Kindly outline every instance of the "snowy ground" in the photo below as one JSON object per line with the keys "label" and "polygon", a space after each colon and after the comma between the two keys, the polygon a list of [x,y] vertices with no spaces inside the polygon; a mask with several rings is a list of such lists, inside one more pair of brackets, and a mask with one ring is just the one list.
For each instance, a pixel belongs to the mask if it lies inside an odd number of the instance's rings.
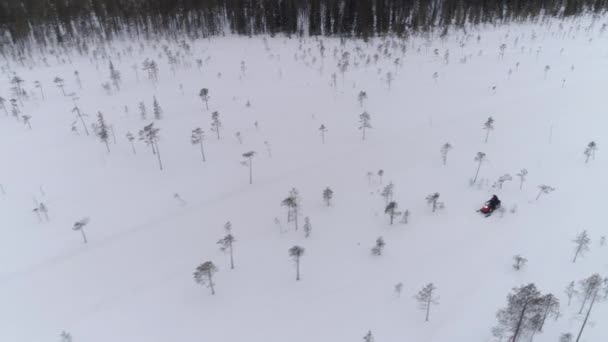
{"label": "snowy ground", "polygon": [[[33,68],[9,63],[35,97],[24,103],[24,114],[31,115],[32,131],[11,117],[0,117],[0,181],[6,192],[0,196],[0,341],[55,341],[62,330],[70,331],[75,341],[358,341],[370,328],[378,341],[493,341],[490,329],[511,288],[531,282],[562,299],[562,317],[536,336],[536,341],[556,341],[561,332],[576,332],[581,323],[577,302],[567,308],[564,286],[597,272],[606,276],[608,248],[599,246],[600,237],[607,234],[603,215],[608,163],[603,150],[607,124],[608,33],[599,33],[605,18],[572,22],[505,26],[453,33],[446,38],[410,39],[404,55],[398,41],[383,54],[380,38],[369,42],[323,39],[326,58],[321,58],[317,39],[224,37],[191,42],[191,53],[173,75],[161,46],[183,53],[174,43],[121,42],[107,48],[122,77],[121,91],[107,96],[100,84],[108,80],[108,59],[82,57],[71,51],[71,65],[48,55],[49,66],[44,66],[38,54]],[[73,102],[52,84],[56,75],[66,79],[66,92],[74,92],[90,126],[99,110],[116,132],[116,144],[110,141],[110,154],[97,137],[71,132]],[[163,108],[159,146],[165,169],[161,172],[149,148],[137,140],[135,156],[125,136],[151,122],[153,95]],[[309,239],[286,222],[286,209],[279,204],[295,186],[303,199],[300,223],[308,215],[314,228]],[[411,211],[410,223],[389,225],[380,191],[392,181],[399,208]],[[583,341],[603,341],[608,334],[608,304],[595,307]],[[192,280],[194,268],[208,259],[218,265],[216,296]],[[428,282],[436,284],[440,298],[427,323],[413,296]],[[217,248],[226,220],[234,225],[236,270],[229,270],[228,256]],[[508,210],[517,205],[517,212],[484,218],[474,211],[495,192]],[[590,252],[573,264],[573,236],[587,228],[593,243]],[[155,58],[160,70],[157,87],[139,69],[139,82],[131,65]],[[286,251],[296,243],[307,249],[301,263],[302,281],[295,282],[295,268]],[[190,133],[196,126],[205,129],[207,162],[202,164],[198,147],[190,145]],[[254,149],[254,185],[248,185],[248,169],[241,164],[241,154]],[[373,127],[362,142],[358,119],[364,108],[370,113]],[[438,191],[447,208],[432,214],[424,197]],[[476,170],[475,155],[480,150],[489,156],[481,168],[479,186],[468,185]],[[40,222],[32,211],[35,199],[48,205],[50,222]],[[349,66],[344,77],[338,72],[335,52],[350,51]],[[212,111],[218,110],[223,124],[220,141],[209,129]],[[86,229],[88,244],[70,227],[82,217],[91,217]],[[586,164],[583,149],[593,139],[599,144],[597,158]],[[383,256],[371,256],[370,249],[379,235],[387,242]],[[530,259],[527,267],[517,273],[511,266],[515,253]],[[491,188],[492,182],[507,172],[515,178],[500,190]],[[328,185],[335,193],[332,207],[325,207],[320,194]],[[482,125],[490,115],[496,120],[487,145]],[[455,146],[442,167],[439,149],[446,141]],[[539,184],[551,185],[557,190],[535,201]],[[521,192],[515,173],[526,167],[530,174]],[[0,96],[10,98],[9,73],[0,82]],[[206,86],[211,97],[207,111],[197,93]],[[141,121],[138,106],[144,100],[148,109],[148,120]],[[363,89],[369,97],[361,109],[356,96]],[[43,101],[33,83],[39,79],[47,98]],[[326,143],[322,144],[318,127],[327,126]],[[378,53],[378,61],[365,66],[365,57]],[[399,299],[392,289],[402,281],[403,293]],[[389,91],[385,74],[390,71],[395,76]],[[84,89],[76,84],[74,71],[79,70]],[[337,90],[331,85],[331,73],[337,73]],[[175,192],[188,203],[181,206],[174,196]],[[285,232],[280,232],[274,218],[279,218]],[[196,66],[196,58],[204,61],[201,72]],[[268,156],[265,141],[272,147],[272,157]],[[382,184],[375,173],[384,169]],[[365,175],[374,172],[371,186]],[[241,131],[242,146],[234,135]]]}

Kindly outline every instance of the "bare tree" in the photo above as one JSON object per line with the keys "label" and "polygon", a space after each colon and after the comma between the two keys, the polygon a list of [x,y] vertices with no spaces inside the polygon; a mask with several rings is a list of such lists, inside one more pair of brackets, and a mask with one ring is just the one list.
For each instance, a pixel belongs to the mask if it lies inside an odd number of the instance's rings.
{"label": "bare tree", "polygon": [[232,234],[228,233],[225,237],[221,239],[217,242],[220,246],[220,250],[224,252],[228,252],[230,256],[230,268],[234,270],[234,268],[233,245],[236,240]]}
{"label": "bare tree", "polygon": [[544,184],[538,186],[539,190],[539,192],[536,198],[537,201],[543,193],[546,194],[547,194],[555,190],[556,189],[552,187]]}
{"label": "bare tree", "polygon": [[84,228],[89,222],[89,218],[84,218],[80,220],[76,222],[75,222],[72,228],[75,231],[80,231],[82,235],[84,243],[86,243],[88,242],[86,236],[84,229]]}
{"label": "bare tree", "polygon": [[472,182],[472,184],[475,184],[477,180],[482,163],[486,160],[486,154],[482,152],[478,152],[475,157],[474,159],[477,163],[478,161],[478,168],[477,168],[475,176]]}
{"label": "bare tree", "polygon": [[516,174],[519,177],[520,181],[520,191],[523,187],[523,184],[525,181],[528,174],[528,173],[527,169],[524,168],[523,170],[522,168],[520,172]]}
{"label": "bare tree", "polygon": [[288,197],[282,201],[282,205],[287,207],[288,211],[287,222],[294,221],[295,227],[296,232],[298,228],[298,220],[300,205],[300,201],[298,192],[294,187],[289,193]]}
{"label": "bare tree", "polygon": [[494,129],[494,119],[490,116],[484,124],[483,127],[484,130],[486,130],[485,143],[487,143],[489,137],[490,131]]}
{"label": "bare tree", "polygon": [[588,162],[590,157],[593,157],[591,158],[595,159],[595,153],[597,149],[597,144],[593,141],[591,141],[587,146],[584,151],[584,155],[586,156],[585,163],[587,163]]}
{"label": "bare tree", "polygon": [[210,261],[206,261],[200,265],[196,268],[194,274],[193,272],[194,278],[196,283],[202,285],[207,285],[210,289],[212,295],[215,295],[215,284],[213,280],[214,274],[218,271],[216,266]]}
{"label": "bare tree", "polygon": [[525,267],[526,264],[528,260],[524,257],[520,255],[516,255],[513,257],[514,261],[513,268],[518,271],[524,267]]}
{"label": "bare tree", "polygon": [[590,238],[589,238],[586,230],[582,230],[584,231],[579,234],[578,234],[574,240],[572,240],[575,244],[575,252],[572,263],[575,263],[579,255],[584,256],[584,255],[588,250],[589,252],[589,246],[591,242]]}
{"label": "bare tree", "polygon": [[200,145],[200,148],[202,157],[202,161],[205,162],[206,160],[204,150],[203,142],[205,137],[204,132],[202,129],[197,127],[193,130],[192,131],[191,140],[191,144],[194,145]]}
{"label": "bare tree", "polygon": [[432,282],[423,287],[415,297],[419,304],[420,309],[426,312],[425,322],[429,320],[430,310],[431,306],[439,303],[438,301],[439,297],[435,293],[437,289]]}
{"label": "bare tree", "polygon": [[209,94],[209,90],[206,88],[202,88],[199,93],[199,96],[206,106],[206,109],[209,110],[208,103],[209,98],[210,98]]}
{"label": "bare tree", "polygon": [[242,156],[246,159],[241,163],[245,166],[248,166],[249,168],[249,184],[252,184],[252,172],[253,156],[255,155],[255,151],[249,151],[247,152],[242,154]]}
{"label": "bare tree", "polygon": [[305,249],[302,247],[295,245],[288,250],[289,255],[292,259],[296,265],[296,280],[299,281],[300,279],[300,260],[303,255],[304,255]]}
{"label": "bare tree", "polygon": [[333,191],[328,187],[326,187],[323,191],[323,199],[328,207],[331,205],[331,201],[333,197]]}
{"label": "bare tree", "polygon": [[371,248],[371,252],[372,254],[377,256],[381,255],[384,248],[386,244],[382,236],[381,236],[377,238],[374,247]]}
{"label": "bare tree", "polygon": [[359,121],[360,125],[359,128],[362,132],[362,140],[366,140],[366,129],[372,128],[371,123],[371,117],[367,111],[364,111],[359,117]]}
{"label": "bare tree", "polygon": [[447,163],[447,157],[449,152],[452,148],[452,146],[450,143],[446,142],[446,143],[442,145],[441,149],[441,153],[443,165],[446,165]]}

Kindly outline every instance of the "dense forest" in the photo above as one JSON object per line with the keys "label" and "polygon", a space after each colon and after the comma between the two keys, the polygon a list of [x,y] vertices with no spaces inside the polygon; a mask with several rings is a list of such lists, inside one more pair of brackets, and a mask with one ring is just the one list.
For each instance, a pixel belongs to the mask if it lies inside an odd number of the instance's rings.
{"label": "dense forest", "polygon": [[0,4],[0,43],[7,44],[34,42],[41,44],[66,42],[78,37],[96,37],[102,39],[111,39],[116,36],[126,34],[130,36],[185,35],[196,37],[232,33],[247,35],[261,34],[287,34],[367,37],[390,33],[402,35],[423,30],[454,27],[464,27],[468,24],[524,20],[547,16],[568,16],[589,12],[601,13],[608,8],[608,0],[3,0]]}

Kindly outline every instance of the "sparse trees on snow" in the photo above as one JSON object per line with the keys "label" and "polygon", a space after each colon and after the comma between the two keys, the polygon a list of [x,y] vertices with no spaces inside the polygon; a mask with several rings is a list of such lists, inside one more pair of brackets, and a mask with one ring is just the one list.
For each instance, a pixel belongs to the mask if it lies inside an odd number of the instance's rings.
{"label": "sparse trees on snow", "polygon": [[229,232],[228,234],[217,242],[220,246],[220,250],[224,252],[228,252],[230,256],[230,269],[234,269],[233,245],[235,241],[236,241],[233,235]]}
{"label": "sparse trees on snow", "polygon": [[288,250],[289,255],[292,259],[296,265],[296,280],[299,281],[300,279],[300,260],[303,255],[304,255],[305,249],[302,247],[295,245]]}
{"label": "sparse trees on snow", "polygon": [[398,204],[394,201],[391,201],[386,205],[385,212],[388,216],[389,215],[390,220],[390,224],[392,225],[395,217],[401,214],[401,213],[397,211]]}
{"label": "sparse trees on snow", "polygon": [[75,222],[72,228],[75,231],[80,231],[82,235],[84,243],[88,243],[84,229],[84,227],[88,224],[89,220],[88,218],[84,218],[80,220],[76,222]]}
{"label": "sparse trees on snow", "polygon": [[485,160],[486,158],[486,154],[482,152],[478,152],[475,157],[474,159],[477,163],[478,161],[478,168],[477,168],[475,176],[472,182],[472,184],[475,184],[479,174],[480,169],[482,164]]}
{"label": "sparse trees on snow", "polygon": [[434,212],[438,209],[442,209],[444,206],[444,204],[443,203],[438,201],[440,194],[438,193],[435,193],[428,195],[426,198],[427,203],[432,207],[432,212]]}
{"label": "sparse trees on snow", "polygon": [[439,297],[435,294],[437,289],[433,283],[429,283],[423,287],[415,297],[419,304],[420,309],[426,312],[425,321],[429,320],[431,306],[439,303],[438,301]]}
{"label": "sparse trees on snow", "polygon": [[333,190],[332,190],[328,187],[326,187],[323,191],[323,199],[328,207],[331,206],[331,201],[333,197]]}
{"label": "sparse trees on snow", "polygon": [[516,174],[519,177],[520,181],[520,190],[521,190],[528,174],[527,168],[526,170],[525,168],[520,171],[520,172]]}
{"label": "sparse trees on snow", "polygon": [[539,192],[536,198],[537,201],[543,193],[546,194],[547,194],[555,190],[556,189],[552,187],[544,184],[538,186],[539,190]]}
{"label": "sparse trees on snow", "polygon": [[160,170],[163,170],[163,167],[160,152],[158,147],[159,133],[159,128],[153,127],[154,123],[149,123],[151,124],[145,126],[139,133],[140,140],[144,141],[148,145],[152,147],[153,154],[156,154],[158,159],[159,165]]}
{"label": "sparse trees on snow", "polygon": [[220,130],[222,126],[222,124],[219,118],[219,112],[215,111],[212,114],[211,131],[216,132],[218,141],[220,138]]}
{"label": "sparse trees on snow", "polygon": [[528,260],[524,257],[520,255],[516,255],[513,257],[514,261],[513,268],[518,271],[522,269],[526,264]]}
{"label": "sparse trees on snow", "polygon": [[483,127],[484,130],[486,130],[486,134],[485,141],[483,142],[487,143],[489,137],[490,131],[494,129],[494,119],[490,116],[484,124]]}
{"label": "sparse trees on snow", "polygon": [[591,141],[587,146],[584,151],[584,155],[586,156],[585,163],[587,163],[588,162],[590,157],[593,157],[591,158],[595,159],[595,153],[597,149],[597,144],[593,141]]}
{"label": "sparse trees on snow", "polygon": [[110,152],[109,144],[108,140],[109,140],[108,126],[106,125],[105,120],[102,113],[99,111],[97,115],[98,122],[96,126],[94,127],[96,128],[95,133],[99,138],[106,146],[108,152]]}
{"label": "sparse trees on snow", "polygon": [[325,142],[325,134],[327,131],[327,129],[325,125],[323,123],[319,128],[320,133],[322,140],[323,145]]}
{"label": "sparse trees on snow", "polygon": [[582,256],[588,251],[589,251],[589,246],[591,242],[590,238],[589,238],[586,230],[582,230],[584,231],[579,234],[578,234],[574,240],[572,240],[575,244],[575,252],[572,263],[575,263],[579,255]]}
{"label": "sparse trees on snow", "polygon": [[203,142],[205,137],[204,132],[201,128],[196,128],[192,131],[191,140],[191,144],[194,145],[200,145],[202,160],[204,163],[206,160],[204,150]]}
{"label": "sparse trees on snow", "polygon": [[441,154],[443,165],[446,165],[447,163],[447,157],[449,152],[452,148],[452,146],[450,143],[446,142],[446,143],[442,145],[441,150]]}
{"label": "sparse trees on snow", "polygon": [[196,284],[205,285],[209,287],[212,295],[215,295],[215,284],[213,280],[214,274],[218,271],[216,266],[210,261],[206,261],[200,265],[196,268],[194,273],[193,273]]}
{"label": "sparse trees on snow", "polygon": [[362,132],[362,140],[366,140],[366,129],[372,128],[371,123],[371,117],[367,111],[364,111],[359,117],[359,121],[360,125],[359,128]]}
{"label": "sparse trees on snow", "polygon": [[386,244],[382,236],[381,236],[376,239],[375,245],[371,248],[371,252],[372,254],[377,256],[381,255],[384,248]]}
{"label": "sparse trees on snow", "polygon": [[249,151],[247,152],[242,154],[242,155],[245,159],[242,163],[244,166],[248,166],[249,168],[249,184],[252,184],[252,172],[253,156],[255,155],[255,151]]}
{"label": "sparse trees on snow", "polygon": [[204,103],[205,103],[207,111],[209,109],[208,105],[208,101],[210,97],[209,94],[209,90],[206,88],[202,88],[199,93],[199,96]]}
{"label": "sparse trees on snow", "polygon": [[287,207],[288,211],[287,222],[294,221],[295,227],[296,232],[298,228],[298,218],[300,206],[300,201],[298,192],[294,187],[289,193],[288,197],[282,201],[282,205]]}

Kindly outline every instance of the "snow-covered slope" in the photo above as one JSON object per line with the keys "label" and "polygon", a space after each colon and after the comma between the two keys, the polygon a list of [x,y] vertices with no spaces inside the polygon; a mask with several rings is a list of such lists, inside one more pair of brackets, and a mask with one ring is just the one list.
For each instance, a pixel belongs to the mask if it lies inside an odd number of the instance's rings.
{"label": "snow-covered slope", "polygon": [[[121,89],[107,96],[100,84],[109,81],[108,58],[77,55],[46,56],[49,67],[35,54],[35,64],[20,65],[10,60],[0,83],[0,96],[9,99],[12,71],[22,78],[31,98],[24,102],[23,114],[31,115],[31,130],[10,116],[0,117],[0,181],[6,193],[0,196],[0,341],[55,341],[62,330],[70,331],[75,341],[358,341],[370,329],[378,341],[492,341],[491,328],[510,288],[531,282],[562,299],[562,318],[548,324],[536,341],[556,341],[562,332],[577,332],[581,323],[577,302],[567,308],[563,287],[597,272],[608,276],[605,261],[608,250],[598,242],[606,233],[604,209],[608,163],[603,150],[607,124],[608,33],[600,33],[606,17],[572,21],[490,27],[438,37],[360,41],[322,39],[326,56],[319,55],[320,39],[221,37],[189,42],[190,54],[173,42],[115,42],[105,48],[122,77]],[[71,131],[74,102],[52,83],[55,76],[63,77],[67,94],[73,92],[89,126],[100,110],[116,132],[108,153],[104,144],[76,123],[79,134]],[[165,112],[154,124],[160,131],[159,147],[165,170],[160,171],[151,149],[136,139],[134,155],[125,133],[135,134],[152,120],[153,95]],[[287,220],[287,210],[280,203],[294,187],[301,196],[300,227],[309,216],[313,232],[308,239]],[[380,191],[393,181],[399,209],[411,211],[409,223],[389,225]],[[603,341],[608,334],[608,304],[597,304],[582,341]],[[218,266],[215,296],[192,280],[195,267],[208,259]],[[427,323],[413,296],[427,283],[434,282],[440,298]],[[230,271],[228,255],[217,249],[225,221],[231,221],[235,238],[235,269]],[[508,212],[485,219],[474,211],[495,192]],[[573,237],[586,228],[592,240],[591,251],[573,264]],[[307,249],[301,261],[302,281],[295,281],[295,267],[287,252],[295,244]],[[198,126],[205,130],[206,163],[202,163],[199,147],[190,143],[191,131]],[[140,66],[147,57],[159,63],[159,83],[153,85]],[[424,197],[438,191],[446,208],[433,214]],[[358,115],[367,109],[373,127],[362,141]],[[469,186],[477,167],[474,157],[478,151],[488,154],[476,185]],[[254,150],[252,185],[248,184],[248,168],[241,164],[243,152]],[[50,222],[40,222],[33,212],[36,200],[48,206]],[[212,111],[218,111],[223,125],[219,141],[210,129]],[[597,157],[586,164],[583,150],[592,139],[598,143]],[[87,216],[87,245],[71,226]],[[526,269],[514,272],[511,258],[517,253],[529,259]],[[371,256],[370,249],[379,235],[387,242],[382,256]],[[327,185],[335,192],[331,208],[324,205],[321,194]],[[172,73],[163,45],[182,61]],[[490,186],[506,172],[514,177],[499,190]],[[486,144],[483,124],[490,115],[496,121]],[[515,174],[524,167],[530,173],[521,191]],[[453,146],[443,167],[439,150],[446,141]],[[342,76],[337,65],[344,52],[349,51],[347,71]],[[210,89],[209,111],[198,96],[202,87]],[[540,183],[557,189],[535,201]],[[138,105],[145,101],[149,118],[141,120]],[[318,130],[322,123],[328,128],[324,145]],[[369,98],[360,106],[356,96],[364,90]],[[394,285],[403,282],[402,296],[395,296]],[[82,90],[75,81],[75,69],[82,80]],[[41,82],[45,100],[33,83]],[[394,77],[388,90],[387,71]]]}

